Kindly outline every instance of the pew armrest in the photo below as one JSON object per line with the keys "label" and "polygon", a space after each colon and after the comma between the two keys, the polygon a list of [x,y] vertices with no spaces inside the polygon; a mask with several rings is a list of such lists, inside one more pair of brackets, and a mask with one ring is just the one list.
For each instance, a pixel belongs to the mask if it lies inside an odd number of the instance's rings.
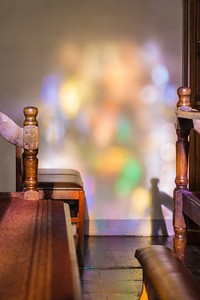
{"label": "pew armrest", "polygon": [[135,256],[141,264],[143,271],[143,290],[140,299],[153,299],[172,300],[183,299],[181,300],[199,299],[200,291],[200,286],[197,280],[193,276],[190,272],[172,250],[166,247],[162,246],[150,246],[148,247],[140,248],[136,250]]}

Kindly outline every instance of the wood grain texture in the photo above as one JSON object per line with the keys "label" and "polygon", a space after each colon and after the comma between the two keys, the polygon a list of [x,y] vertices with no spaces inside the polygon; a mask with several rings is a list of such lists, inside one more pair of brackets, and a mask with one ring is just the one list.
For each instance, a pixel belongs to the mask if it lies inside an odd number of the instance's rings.
{"label": "wood grain texture", "polygon": [[13,197],[12,199],[4,198],[0,203],[0,211],[2,216],[0,224],[0,299],[73,299],[81,300],[81,296],[75,292],[75,287],[80,290],[79,282],[79,278],[74,276],[74,272],[73,268],[77,268],[77,264],[72,265],[73,261],[70,257],[75,255],[69,251],[73,248],[68,244],[72,242],[67,238],[70,233],[69,228],[67,236],[64,208],[62,202],[46,201],[25,201]]}

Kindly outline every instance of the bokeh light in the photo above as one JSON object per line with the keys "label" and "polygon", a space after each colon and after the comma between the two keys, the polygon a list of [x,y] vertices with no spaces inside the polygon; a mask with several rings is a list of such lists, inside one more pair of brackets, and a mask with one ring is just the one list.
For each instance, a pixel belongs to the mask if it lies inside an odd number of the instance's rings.
{"label": "bokeh light", "polygon": [[59,95],[59,102],[61,110],[66,117],[67,118],[71,119],[75,117],[78,113],[80,109],[81,105],[81,91],[80,86],[75,82],[77,81],[71,81],[69,80],[61,86],[60,92]]}
{"label": "bokeh light", "polygon": [[[49,167],[55,167],[56,163],[65,167],[73,167],[77,164],[79,169],[85,176],[88,211],[88,218],[95,218],[100,215],[104,218],[112,218],[117,217],[121,218],[128,213],[128,218],[150,218],[150,186],[151,178],[157,177],[161,178],[161,185],[164,190],[171,192],[170,180],[172,180],[175,157],[174,146],[174,138],[175,134],[173,129],[171,105],[175,102],[175,87],[170,81],[169,71],[162,58],[161,51],[157,43],[150,41],[142,45],[137,44],[133,41],[123,41],[116,43],[87,44],[80,49],[78,45],[71,42],[69,46],[63,44],[62,57],[62,61],[65,71],[62,76],[47,75],[41,88],[41,97],[44,104],[48,105],[52,115],[46,121],[44,138],[47,144],[48,149],[55,149],[55,143],[62,144],[62,152],[56,148],[56,155],[52,153],[55,159],[49,159],[51,155],[41,154],[41,163],[47,164],[47,157],[50,162]],[[67,58],[73,57],[72,62]],[[75,54],[71,53],[75,48]],[[144,61],[146,65],[144,69]],[[123,202],[123,210],[121,206]]]}
{"label": "bokeh light", "polygon": [[166,84],[163,88],[161,94],[161,99],[168,105],[173,107],[175,101],[177,97],[177,90],[175,86],[171,84]]}
{"label": "bokeh light", "polygon": [[150,84],[145,86],[141,89],[141,97],[144,102],[144,103],[148,104],[152,104],[156,102],[158,99],[159,101],[159,93],[157,89],[154,85]]}
{"label": "bokeh light", "polygon": [[159,87],[164,85],[164,84],[168,83],[169,79],[169,75],[167,67],[162,64],[158,64],[160,65],[155,66],[152,70],[151,74],[152,80],[155,85],[155,86]]}
{"label": "bokeh light", "polygon": [[47,75],[43,80],[41,90],[41,98],[44,103],[51,105],[57,105],[59,93],[61,81],[58,76],[57,76],[53,74],[49,74],[51,75]]}
{"label": "bokeh light", "polygon": [[130,195],[131,191],[139,184],[142,176],[142,168],[139,162],[133,157],[127,160],[121,170],[118,178],[116,181],[115,186],[115,190],[118,195],[122,197],[125,196]]}
{"label": "bokeh light", "polygon": [[157,43],[156,43],[152,41],[149,41],[145,42],[141,50],[141,57],[144,62],[149,65],[154,65],[161,60],[161,50]]}
{"label": "bokeh light", "polygon": [[[130,198],[130,202],[131,204],[129,212],[130,216],[136,216],[142,218],[144,218],[144,212],[146,212],[150,206],[151,202],[150,204],[151,199],[150,198],[150,194],[148,190],[143,187],[139,186],[138,185],[133,191]],[[142,202],[141,200],[142,198]]]}

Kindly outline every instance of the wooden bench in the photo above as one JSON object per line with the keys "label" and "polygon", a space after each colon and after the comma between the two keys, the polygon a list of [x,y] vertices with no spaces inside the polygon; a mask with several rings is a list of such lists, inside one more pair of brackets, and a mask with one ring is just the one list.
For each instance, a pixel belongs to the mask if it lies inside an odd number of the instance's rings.
{"label": "wooden bench", "polygon": [[180,300],[196,300],[200,299],[200,284],[193,276],[177,256],[172,250],[164,246],[150,246],[146,247],[137,249],[135,255],[141,265],[143,269],[143,287],[142,292],[140,298],[142,300]]}
{"label": "wooden bench", "polygon": [[37,156],[38,150],[38,130],[36,116],[37,112],[37,108],[33,107],[27,107],[24,111],[26,117],[23,128],[18,127],[14,122],[5,115],[0,112],[0,134],[8,141],[19,147],[24,148],[23,160],[25,184],[24,191],[5,193],[0,193],[0,299],[50,300],[59,300],[63,299],[72,300],[78,300],[82,299],[81,294],[80,280],[74,240],[72,232],[71,219],[69,210],[69,206],[62,201],[46,200],[42,199],[38,187],[38,178],[37,180],[38,162]]}
{"label": "wooden bench", "polygon": [[[37,168],[37,181],[37,185],[35,185],[39,191],[39,198],[42,199],[48,200],[48,199],[60,201],[64,201],[70,205],[71,217],[71,222],[74,228],[74,238],[76,245],[78,260],[80,266],[83,266],[84,256],[84,234],[85,212],[85,193],[83,183],[80,172],[76,170],[72,169],[49,169]],[[32,157],[32,152],[29,157],[25,148],[23,152],[21,147],[16,147],[16,190],[20,192],[26,189],[27,182],[25,182],[25,177],[24,170],[26,169],[31,170],[36,169],[25,165],[26,161],[26,157],[30,158],[37,163],[36,155],[37,153],[37,149],[35,149],[35,157]],[[25,129],[28,125],[32,130],[33,124],[37,131],[37,127],[38,123],[36,117],[38,112],[37,108],[32,107],[28,107],[24,109],[25,118],[24,127],[24,132],[29,131]],[[32,141],[37,138],[33,136],[31,131],[31,139]],[[36,174],[34,174],[34,179],[31,173],[32,180],[32,183],[36,178]]]}

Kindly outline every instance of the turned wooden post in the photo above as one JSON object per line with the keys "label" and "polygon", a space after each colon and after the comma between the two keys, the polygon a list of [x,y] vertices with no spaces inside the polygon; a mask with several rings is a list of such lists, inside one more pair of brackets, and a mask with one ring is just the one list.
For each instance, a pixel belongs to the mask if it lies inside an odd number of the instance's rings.
{"label": "turned wooden post", "polygon": [[[176,150],[176,177],[175,179],[176,187],[174,191],[174,203],[173,222],[175,234],[174,241],[174,251],[182,261],[184,260],[187,237],[186,236],[186,226],[184,216],[182,210],[183,201],[182,197],[182,189],[187,190],[188,180],[188,161],[189,143],[188,138],[190,131],[192,127],[192,121],[187,119],[181,118],[177,118],[176,131],[177,135]],[[191,106],[190,101],[190,97],[191,91],[189,88],[181,87],[178,91],[179,100],[177,104],[177,108],[182,108],[185,110]]]}
{"label": "turned wooden post", "polygon": [[23,157],[24,161],[25,183],[25,189],[24,198],[27,200],[39,200],[39,194],[37,188],[37,183],[38,185],[37,179],[38,161],[37,157],[38,151],[38,123],[36,119],[36,117],[38,113],[38,109],[35,107],[25,107],[24,110],[25,119],[24,124],[23,142],[24,152]]}

